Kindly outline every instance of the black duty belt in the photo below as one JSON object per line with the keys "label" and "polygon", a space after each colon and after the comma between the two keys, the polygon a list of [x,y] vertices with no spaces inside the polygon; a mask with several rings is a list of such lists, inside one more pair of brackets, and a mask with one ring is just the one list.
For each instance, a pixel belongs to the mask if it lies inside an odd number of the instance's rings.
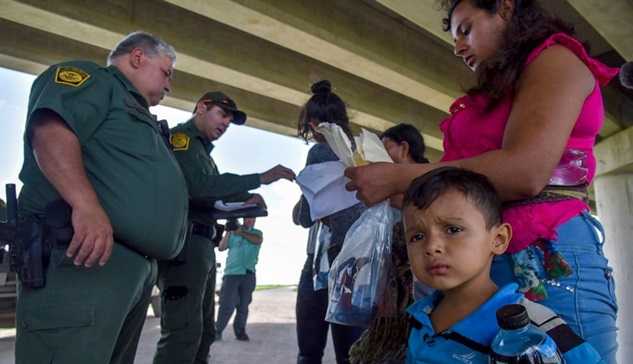
{"label": "black duty belt", "polygon": [[215,234],[215,230],[214,226],[210,225],[203,224],[197,223],[193,222],[195,223],[192,223],[192,228],[191,233],[197,235],[202,236],[206,238],[213,239]]}

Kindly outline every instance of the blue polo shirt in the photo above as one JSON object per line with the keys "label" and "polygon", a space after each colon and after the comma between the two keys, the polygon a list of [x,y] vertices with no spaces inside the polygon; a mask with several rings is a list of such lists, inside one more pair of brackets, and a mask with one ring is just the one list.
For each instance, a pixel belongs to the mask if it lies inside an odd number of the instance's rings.
{"label": "blue polo shirt", "polygon": [[[255,267],[258,261],[258,256],[261,245],[252,243],[247,239],[232,232],[229,237],[228,244],[229,251],[226,262],[226,266],[224,272],[225,275],[243,275],[248,272],[246,271],[255,272]],[[249,228],[242,226],[242,229],[251,234],[262,236],[262,232],[254,228]]]}
{"label": "blue polo shirt", "polygon": [[532,322],[540,329],[548,333],[556,343],[568,364],[582,363],[587,364],[602,363],[599,355],[591,345],[585,342],[579,337],[554,313],[546,307],[525,299],[522,293],[518,291],[518,285],[513,283],[502,288],[476,310],[444,332],[435,333],[429,316],[441,298],[441,292],[437,292],[416,302],[408,308],[408,313],[412,316],[413,326],[409,335],[406,364],[431,363],[445,364],[449,363],[474,364],[488,364],[489,360],[490,346],[499,329],[496,317],[496,311],[504,305],[518,303],[525,306]]}

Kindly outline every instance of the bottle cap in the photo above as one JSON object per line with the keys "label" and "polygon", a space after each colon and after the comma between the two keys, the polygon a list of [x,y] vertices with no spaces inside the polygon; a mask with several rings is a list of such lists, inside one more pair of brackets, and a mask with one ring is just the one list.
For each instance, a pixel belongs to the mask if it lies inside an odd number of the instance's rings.
{"label": "bottle cap", "polygon": [[525,327],[530,323],[530,320],[525,307],[519,304],[509,304],[500,308],[496,313],[497,320],[498,324],[502,329],[509,330],[513,330]]}

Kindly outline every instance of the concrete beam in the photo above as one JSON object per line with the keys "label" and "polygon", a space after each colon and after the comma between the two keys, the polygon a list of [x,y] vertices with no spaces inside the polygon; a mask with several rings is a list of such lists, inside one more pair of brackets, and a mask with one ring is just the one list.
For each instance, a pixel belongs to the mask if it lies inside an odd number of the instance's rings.
{"label": "concrete beam", "polygon": [[445,113],[364,80],[278,46],[268,43],[172,5],[145,0],[120,3],[92,1],[59,1],[27,0],[23,2],[0,0],[0,5],[3,9],[0,17],[26,26],[44,30],[53,34],[109,50],[124,34],[137,29],[144,29],[159,34],[172,44],[176,44],[179,51],[177,69],[239,89],[243,89],[296,106],[302,105],[309,96],[306,90],[312,78],[328,78],[332,80],[338,93],[351,105],[351,112],[356,123],[370,129],[383,130],[401,120],[412,122],[426,135],[430,148],[441,149],[440,135],[437,124]]}
{"label": "concrete beam", "polygon": [[46,69],[46,65],[26,60],[26,59],[15,57],[8,55],[4,54],[0,54],[0,66],[9,69],[29,74],[38,74],[42,72]]}
{"label": "concrete beam", "polygon": [[[44,71],[48,66],[44,64],[30,61],[25,59],[11,56],[4,54],[0,54],[0,65],[6,68],[30,74],[38,74]],[[285,125],[265,120],[252,116],[253,111],[244,107],[240,101],[240,108],[246,110],[249,115],[247,125],[253,127],[283,135],[296,136],[296,128],[292,124]],[[167,96],[160,105],[168,106],[185,111],[192,111],[196,103],[188,99],[184,99],[178,96]],[[236,97],[231,93],[234,98]]]}
{"label": "concrete beam", "polygon": [[633,3],[629,0],[567,0],[593,27],[625,60],[633,60]]}
{"label": "concrete beam", "polygon": [[633,173],[633,126],[616,134],[601,142],[596,145],[595,150],[597,161],[597,175],[600,176],[610,174],[614,174]]}
{"label": "concrete beam", "polygon": [[375,0],[380,4],[392,11],[400,15],[412,23],[428,32],[444,43],[452,47],[453,41],[449,33],[445,32],[442,28],[442,20],[445,15],[439,8],[436,0],[418,0],[414,1],[408,0]]}
{"label": "concrete beam", "polygon": [[[108,50],[90,46],[74,41],[44,33],[44,32],[0,19],[0,34],[20,34],[20,37],[0,37],[0,66],[27,73],[38,74],[45,70],[49,65],[67,60],[67,53],[70,52],[80,58],[104,65]],[[190,112],[193,108],[194,104],[201,94],[208,90],[221,89],[238,101],[240,106],[249,116],[248,125],[269,131],[291,136],[296,136],[296,119],[299,112],[298,107],[243,90],[234,88],[176,70],[174,81],[174,92],[161,104]]]}
{"label": "concrete beam", "polygon": [[[323,62],[446,112],[454,99],[460,92],[454,76],[459,72],[459,64],[446,51],[445,47],[434,43],[394,20],[361,2],[328,0],[316,2],[312,1],[282,0],[216,0],[212,2],[204,2],[193,0],[166,0],[171,3],[209,18]],[[424,62],[423,57],[435,67],[420,67]],[[414,57],[413,63],[403,66],[403,60]],[[442,68],[453,68],[452,72],[442,72]],[[402,70],[408,66],[412,68],[409,73]],[[380,28],[389,31],[382,33]]]}

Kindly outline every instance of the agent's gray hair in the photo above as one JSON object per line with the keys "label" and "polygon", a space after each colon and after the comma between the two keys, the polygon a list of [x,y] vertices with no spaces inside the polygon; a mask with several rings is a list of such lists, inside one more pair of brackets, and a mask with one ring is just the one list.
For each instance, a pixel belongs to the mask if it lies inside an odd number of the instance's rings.
{"label": "agent's gray hair", "polygon": [[123,55],[129,54],[134,48],[141,48],[147,55],[151,57],[159,55],[164,55],[170,58],[174,63],[176,59],[176,54],[173,47],[159,38],[149,33],[141,31],[137,31],[127,35],[127,36],[118,43],[108,56],[107,61],[108,65],[112,64],[113,60]]}

